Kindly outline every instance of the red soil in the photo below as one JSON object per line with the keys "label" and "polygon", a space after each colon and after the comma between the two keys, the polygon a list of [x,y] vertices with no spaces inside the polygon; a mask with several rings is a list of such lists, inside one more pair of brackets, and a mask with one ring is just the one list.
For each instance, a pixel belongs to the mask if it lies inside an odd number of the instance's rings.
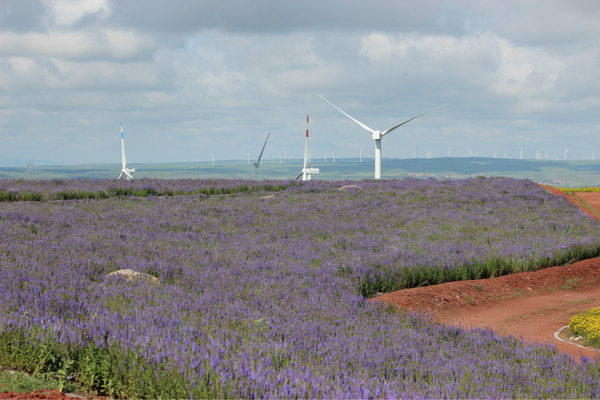
{"label": "red soil", "polygon": [[70,398],[65,395],[57,390],[41,390],[27,393],[5,392],[0,392],[0,399],[48,399],[53,400]]}
{"label": "red soil", "polygon": [[[492,279],[454,282],[434,286],[410,289],[384,294],[369,301],[396,305],[405,309],[429,315],[435,320],[443,324],[459,325],[469,328],[489,328],[500,334],[518,337],[528,341],[552,344],[560,351],[571,355],[578,360],[582,355],[593,358],[599,355],[598,349],[588,347],[584,349],[578,341],[568,339],[566,331],[558,332],[567,325],[571,316],[600,306],[600,258],[594,258],[569,265],[549,268],[534,272],[520,273]],[[600,193],[576,193],[574,198],[549,187],[545,187],[555,193],[564,196],[594,218],[600,215]]]}
{"label": "red soil", "polygon": [[[107,397],[95,396],[84,394],[64,393],[57,390],[37,390],[32,392],[24,393],[17,393],[13,391],[9,392],[0,392],[0,399],[35,399],[58,400],[63,400],[67,399],[71,400],[75,400],[82,399],[80,400],[89,399],[98,400],[103,399],[107,400],[112,398]],[[5,372],[0,370],[0,373],[7,373]]]}

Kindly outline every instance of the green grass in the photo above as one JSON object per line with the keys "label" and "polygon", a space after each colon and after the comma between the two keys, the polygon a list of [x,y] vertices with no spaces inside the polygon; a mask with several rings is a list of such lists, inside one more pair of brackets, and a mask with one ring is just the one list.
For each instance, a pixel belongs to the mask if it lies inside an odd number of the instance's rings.
{"label": "green grass", "polygon": [[561,187],[556,189],[568,194],[573,195],[578,192],[600,192],[600,187],[572,187],[574,188],[568,187]]}
{"label": "green grass", "polygon": [[[446,179],[466,178],[480,176],[499,176],[530,180],[558,187],[576,187],[587,188],[600,186],[600,163],[596,161],[544,160],[522,160],[510,159],[445,157],[429,159],[418,158],[406,159],[382,159],[382,178],[427,177]],[[174,179],[186,178],[201,179],[254,179],[254,167],[245,160],[227,160],[212,162],[161,163],[131,164],[136,170],[134,179],[145,178]],[[14,168],[0,167],[0,178],[23,179],[70,179],[74,178],[95,179],[109,179],[118,177],[120,169],[119,164],[87,164],[66,166],[36,166],[32,168]],[[314,157],[310,166],[320,168],[320,173],[312,178],[318,180],[373,179],[373,159],[341,158],[334,163],[328,158],[327,162],[322,158]],[[295,179],[302,166],[302,159],[265,159],[258,171],[258,179],[281,180]]]}
{"label": "green grass", "polygon": [[74,383],[65,384],[58,379],[46,376],[36,376],[23,372],[11,370],[0,370],[0,392],[5,392],[26,393],[43,390],[56,390],[68,392],[73,392],[81,390],[80,386]]}
{"label": "green grass", "polygon": [[578,277],[574,277],[566,280],[562,286],[561,284],[561,289],[568,290],[570,290],[577,287],[582,280],[582,278]]}

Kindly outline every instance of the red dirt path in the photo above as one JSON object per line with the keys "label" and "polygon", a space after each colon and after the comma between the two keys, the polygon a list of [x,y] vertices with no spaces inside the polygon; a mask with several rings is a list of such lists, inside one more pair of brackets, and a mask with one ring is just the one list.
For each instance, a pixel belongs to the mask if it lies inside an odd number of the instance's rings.
{"label": "red dirt path", "polygon": [[[571,355],[578,361],[582,355],[591,358],[600,357],[598,350],[593,348],[582,348],[579,342],[568,338],[565,330],[555,337],[555,333],[567,325],[571,316],[600,306],[600,258],[594,258],[569,265],[549,268],[534,272],[520,273],[492,279],[454,282],[434,286],[410,289],[384,294],[369,301],[396,305],[405,309],[430,315],[435,320],[445,324],[460,325],[467,327],[490,328],[500,334],[521,337],[528,341],[553,344],[560,351]],[[586,211],[593,219],[600,215],[600,193],[576,193],[575,198],[565,195],[550,187],[545,187],[550,191],[563,196]]]}

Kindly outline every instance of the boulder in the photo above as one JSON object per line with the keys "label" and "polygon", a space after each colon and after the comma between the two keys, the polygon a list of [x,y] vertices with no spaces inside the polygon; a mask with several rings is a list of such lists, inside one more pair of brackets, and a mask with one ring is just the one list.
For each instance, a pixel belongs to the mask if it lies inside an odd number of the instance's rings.
{"label": "boulder", "polygon": [[351,185],[347,185],[336,188],[341,191],[346,191],[352,189],[360,190],[364,190],[364,188],[358,185],[352,184]]}
{"label": "boulder", "polygon": [[130,269],[122,269],[120,270],[114,271],[107,274],[106,273],[106,277],[120,276],[124,277],[127,281],[131,281],[134,279],[142,279],[147,280],[154,283],[158,283],[159,279],[151,275],[141,272]]}

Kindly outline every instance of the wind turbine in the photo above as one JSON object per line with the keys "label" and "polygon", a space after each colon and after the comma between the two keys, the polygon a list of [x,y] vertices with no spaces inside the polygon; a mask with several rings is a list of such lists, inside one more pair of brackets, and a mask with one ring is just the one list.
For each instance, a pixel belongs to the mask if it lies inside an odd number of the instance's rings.
{"label": "wind turbine", "polygon": [[320,95],[319,95],[324,101],[328,103],[347,117],[372,134],[372,137],[375,141],[375,179],[381,179],[381,139],[386,135],[392,131],[409,122],[421,116],[441,107],[445,105],[441,105],[424,112],[394,126],[383,131],[375,130],[369,127],[351,116]]}
{"label": "wind turbine", "polygon": [[297,176],[296,180],[298,180],[301,176],[303,181],[311,180],[311,174],[319,174],[319,168],[308,168],[309,158],[308,142],[309,132],[309,116],[307,113],[307,125],[305,141],[304,158],[302,172]]}
{"label": "wind turbine", "polygon": [[125,175],[127,180],[129,180],[133,179],[132,173],[133,174],[135,172],[135,168],[127,168],[126,165],[126,159],[124,143],[124,135],[123,130],[122,121],[120,121],[121,131],[121,137],[122,159],[122,167],[121,172],[118,179],[120,179]]}
{"label": "wind turbine", "polygon": [[259,167],[262,161],[263,153],[267,142],[270,135],[270,132],[269,132],[266,138],[261,151],[258,158],[256,162],[254,162],[255,174],[255,181],[257,178],[257,170]]}

